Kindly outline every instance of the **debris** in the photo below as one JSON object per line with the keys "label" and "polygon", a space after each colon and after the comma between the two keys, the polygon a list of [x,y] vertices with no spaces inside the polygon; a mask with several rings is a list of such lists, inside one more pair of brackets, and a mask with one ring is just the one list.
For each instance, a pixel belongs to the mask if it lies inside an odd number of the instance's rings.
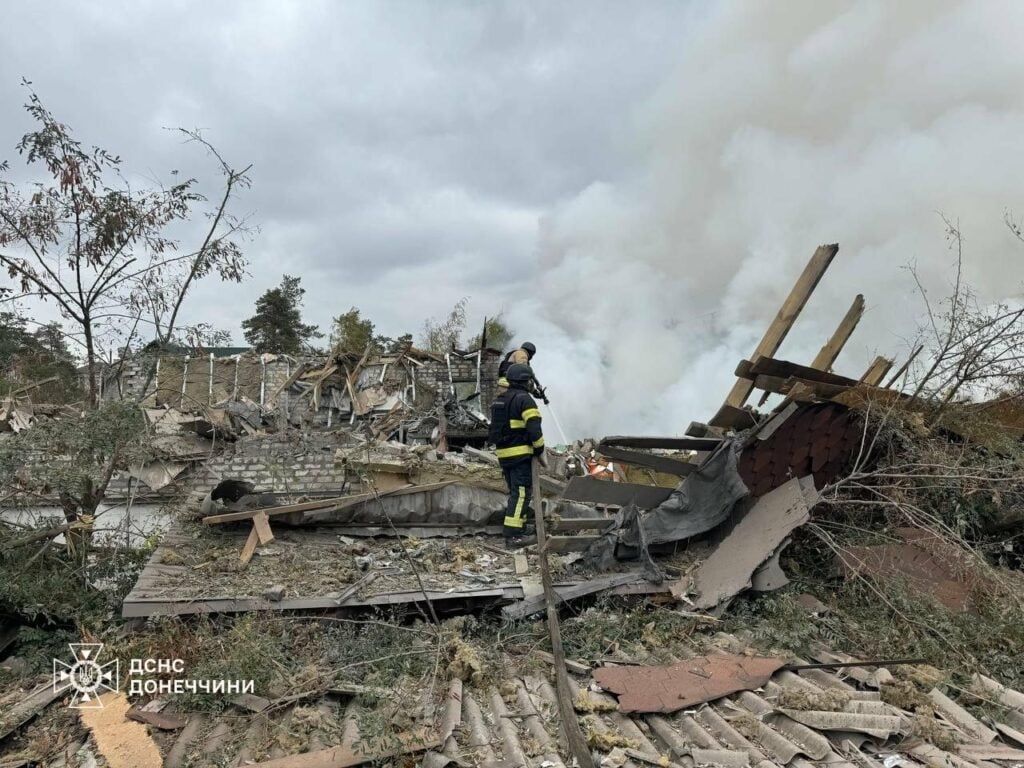
{"label": "debris", "polygon": [[[565,602],[599,592],[641,580],[642,576],[636,573],[628,573],[598,578],[576,586],[553,590],[557,604]],[[508,620],[518,620],[543,610],[548,602],[544,594],[528,598],[502,608],[502,613]]]}
{"label": "debris", "polygon": [[50,704],[62,695],[62,692],[58,692],[52,682],[47,682],[32,691],[10,709],[6,714],[0,715],[0,742],[37,715]]}
{"label": "debris", "polygon": [[529,571],[529,563],[527,555],[524,553],[516,553],[514,556],[514,572],[516,576],[521,576],[526,575]]}
{"label": "debris", "polygon": [[841,712],[788,709],[780,708],[779,711],[797,722],[817,730],[863,733],[879,739],[887,739],[893,735],[904,732],[904,727],[900,717],[887,715],[876,715]]}
{"label": "debris", "polygon": [[108,693],[101,696],[102,707],[79,709],[81,721],[91,732],[99,753],[103,756],[109,768],[161,768],[164,763],[159,749],[148,733],[145,725],[126,718],[130,709],[130,704],[123,693]]}
{"label": "debris", "polygon": [[129,719],[141,723],[155,727],[161,730],[176,730],[184,727],[187,721],[187,718],[171,714],[164,714],[158,711],[152,711],[145,708],[132,707],[127,711],[125,716]]}
{"label": "debris", "polygon": [[931,595],[950,611],[963,612],[970,608],[972,591],[976,585],[976,579],[968,553],[925,532],[912,529],[898,529],[897,533],[905,543],[867,546],[848,547],[840,551],[839,560],[848,574],[866,574],[881,580],[903,578],[914,588]]}
{"label": "debris", "polygon": [[397,741],[399,746],[385,746],[379,749],[373,749],[368,745],[366,750],[350,745],[346,745],[253,763],[253,768],[347,768],[403,755],[415,754],[439,747],[441,742],[435,735],[426,729],[422,729],[413,732],[403,733],[387,740],[389,745]]}
{"label": "debris", "polygon": [[620,711],[627,712],[669,713],[721,698],[735,692],[761,688],[784,663],[781,659],[721,654],[691,659],[668,666],[603,667],[593,671],[593,678],[602,689],[616,693],[619,697]]}
{"label": "debris", "polygon": [[263,594],[264,598],[273,602],[278,602],[283,599],[286,592],[286,587],[282,584],[276,584],[267,589]]}
{"label": "debris", "polygon": [[697,608],[712,608],[748,587],[753,574],[787,538],[792,530],[809,520],[809,509],[818,499],[809,479],[794,479],[758,499],[729,535],[697,569],[692,577],[696,596],[693,601]]}

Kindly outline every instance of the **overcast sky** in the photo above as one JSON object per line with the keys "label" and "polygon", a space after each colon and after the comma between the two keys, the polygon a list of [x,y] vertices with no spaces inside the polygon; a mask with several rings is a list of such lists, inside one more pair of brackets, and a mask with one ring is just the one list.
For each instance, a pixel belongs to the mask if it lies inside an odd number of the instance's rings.
{"label": "overcast sky", "polygon": [[537,363],[569,435],[682,431],[691,419],[709,419],[816,245],[839,241],[841,252],[778,356],[804,363],[813,357],[858,291],[866,294],[868,311],[836,369],[858,378],[875,354],[905,355],[924,308],[905,267],[912,262],[936,302],[948,291],[953,260],[938,212],[959,223],[965,234],[965,273],[981,301],[1021,301],[1024,249],[1003,224],[1004,214],[1024,215],[1020,181],[1024,176],[1024,3],[1013,0],[788,0],[784,2],[462,2],[421,0],[404,2],[131,2],[8,2],[0,26],[0,157],[14,157],[13,145],[29,126],[20,79],[29,78],[46,104],[84,140],[114,150],[135,178],[169,180],[171,168],[216,182],[216,169],[196,147],[184,146],[166,127],[199,127],[234,166],[253,163],[253,187],[237,204],[261,230],[245,247],[252,276],[240,286],[204,280],[187,305],[187,320],[229,330],[240,344],[240,326],[258,296],[287,273],[303,278],[307,319],[326,329],[332,317],[356,305],[386,333],[419,332],[424,318],[444,315],[460,297],[469,297],[471,318],[504,311],[518,338],[541,347]]}
{"label": "overcast sky", "polygon": [[166,180],[174,167],[216,182],[215,170],[194,147],[183,147],[164,127],[200,127],[232,164],[253,164],[253,188],[237,203],[262,230],[246,247],[252,277],[241,286],[204,283],[188,304],[190,319],[210,321],[242,340],[239,325],[257,296],[288,272],[303,277],[308,318],[326,328],[332,316],[358,305],[385,333],[419,332],[424,317],[442,315],[462,296],[469,296],[474,317],[506,308],[536,280],[533,267],[540,216],[596,180],[617,178],[634,161],[634,115],[676,63],[692,13],[687,3],[549,2],[185,2],[17,2],[5,4],[0,34],[0,100],[5,118],[0,124],[0,151],[5,158],[30,123],[19,109],[26,95],[19,78],[29,78],[45,103],[83,139],[120,153],[128,171]]}

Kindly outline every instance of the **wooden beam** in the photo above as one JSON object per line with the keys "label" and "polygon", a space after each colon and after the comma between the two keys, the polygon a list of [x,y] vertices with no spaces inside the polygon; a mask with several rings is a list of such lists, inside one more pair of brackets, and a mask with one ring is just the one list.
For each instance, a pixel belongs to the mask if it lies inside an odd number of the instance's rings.
{"label": "wooden beam", "polygon": [[738,366],[737,371],[743,370],[743,375],[752,379],[762,375],[785,379],[794,378],[815,382],[845,386],[855,386],[860,381],[832,373],[787,361],[770,358],[759,358],[747,366]]}
{"label": "wooden beam", "polygon": [[[557,609],[557,601],[546,551],[547,540],[543,513],[536,515],[536,524],[543,595],[546,604],[547,624],[552,645],[553,663],[556,681],[556,693],[562,734],[579,768],[593,768],[594,761],[577,719],[573,703],[573,696],[568,677]],[[532,467],[532,493],[540,510],[540,463],[533,458]]]}
{"label": "wooden beam", "polygon": [[597,452],[608,458],[636,466],[645,467],[655,471],[683,477],[687,476],[697,468],[696,464],[662,456],[606,446],[599,446]]}
{"label": "wooden beam", "polygon": [[824,371],[830,371],[840,353],[857,326],[863,314],[865,304],[863,294],[858,294],[839,325],[812,361],[809,367]]}
{"label": "wooden beam", "polygon": [[300,503],[260,509],[254,509],[208,516],[202,518],[202,522],[207,525],[212,525],[236,522],[253,518],[259,513],[263,513],[267,517],[284,514],[325,508],[354,497],[347,496],[316,500]]}
{"label": "wooden beam", "polygon": [[[575,599],[641,580],[640,574],[635,573],[618,574],[597,578],[587,582],[569,587],[559,588],[556,592],[557,599],[560,603]],[[502,608],[502,613],[506,619],[518,620],[539,612],[545,609],[545,598],[543,594],[527,598]]]}
{"label": "wooden beam", "polygon": [[249,563],[254,553],[259,542],[259,536],[255,524],[251,530],[239,558],[241,563],[245,564]]}
{"label": "wooden beam", "polygon": [[622,507],[634,502],[640,509],[650,509],[668,499],[674,489],[654,486],[607,481],[589,477],[573,477],[562,494],[562,498],[569,501],[616,506]]}
{"label": "wooden beam", "polygon": [[722,441],[718,438],[678,437],[611,436],[610,436],[602,439],[597,447],[599,452],[607,447],[658,449],[708,451],[714,450]]}
{"label": "wooden beam", "polygon": [[[838,251],[838,243],[818,247],[793,287],[753,353],[753,358],[774,356]],[[741,379],[736,381],[725,401],[726,404],[740,409],[745,403],[753,387],[752,381]]]}
{"label": "wooden beam", "polygon": [[268,544],[274,540],[274,536],[270,527],[268,517],[264,512],[259,512],[253,518],[253,526],[259,540],[259,543],[264,545]]}
{"label": "wooden beam", "polygon": [[869,368],[862,377],[861,382],[871,386],[879,386],[882,380],[893,364],[892,360],[881,356],[877,356]]}

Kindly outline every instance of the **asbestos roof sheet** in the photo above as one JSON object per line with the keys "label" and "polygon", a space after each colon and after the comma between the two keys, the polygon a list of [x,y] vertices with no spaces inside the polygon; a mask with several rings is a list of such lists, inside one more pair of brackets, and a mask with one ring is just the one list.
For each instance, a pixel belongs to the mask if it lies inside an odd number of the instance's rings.
{"label": "asbestos roof sheet", "polygon": [[[776,671],[760,689],[740,692],[673,714],[630,715],[617,709],[615,697],[593,686],[588,676],[572,675],[569,683],[578,706],[587,701],[592,712],[578,711],[581,728],[592,736],[595,754],[602,760],[618,744],[619,765],[635,768],[652,765],[809,768],[825,764],[880,768],[888,756],[896,754],[906,768],[937,765],[952,768],[993,768],[995,760],[1006,766],[1022,762],[1022,745],[978,734],[942,714],[939,726],[954,736],[958,744],[949,752],[919,736],[907,738],[913,728],[913,714],[881,701],[878,690],[843,674],[811,669],[803,672]],[[572,764],[560,744],[555,687],[541,672],[514,674],[523,657],[509,657],[504,676],[498,675],[491,685],[481,686],[455,680],[439,688],[435,700],[425,690],[419,699],[406,702],[403,718],[408,728],[426,728],[435,747],[403,764],[437,768],[449,765],[561,768]],[[188,765],[259,765],[270,758],[282,761],[274,765],[317,765],[318,751],[367,743],[372,734],[362,732],[369,706],[342,694],[271,707],[259,714],[234,709],[221,715],[192,714],[183,731],[158,734],[165,755],[188,756]],[[289,754],[273,734],[308,733],[294,764],[282,760]],[[752,651],[735,635],[720,635],[710,651],[748,655]],[[985,678],[977,683],[1010,705],[1024,702],[1024,695]],[[624,665],[607,669],[634,671],[647,659],[620,654]],[[803,697],[820,709],[796,709],[783,705]],[[821,709],[821,702],[833,702],[832,709]]]}

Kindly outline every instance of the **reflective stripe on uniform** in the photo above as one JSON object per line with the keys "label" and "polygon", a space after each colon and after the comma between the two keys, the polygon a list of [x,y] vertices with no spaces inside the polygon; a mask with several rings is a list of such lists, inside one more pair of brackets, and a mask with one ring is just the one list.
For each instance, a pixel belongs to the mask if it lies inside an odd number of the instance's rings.
{"label": "reflective stripe on uniform", "polygon": [[510,428],[515,429],[525,429],[526,425],[525,421],[517,419],[510,419],[509,424]]}
{"label": "reflective stripe on uniform", "polygon": [[533,447],[529,445],[521,445],[512,447],[500,448],[495,451],[496,456],[498,459],[515,457],[517,456],[532,455],[533,451]]}
{"label": "reflective stripe on uniform", "polygon": [[509,527],[520,528],[524,527],[523,511],[525,504],[526,489],[524,485],[518,488],[518,497],[514,511],[513,516],[504,518],[504,525]]}
{"label": "reflective stripe on uniform", "polygon": [[533,445],[534,448],[539,448],[544,446],[544,438],[541,436],[538,440],[534,441],[532,445]]}
{"label": "reflective stripe on uniform", "polygon": [[541,416],[539,409],[535,408],[531,408],[523,411],[522,416],[524,421],[528,421],[533,418],[540,418]]}

